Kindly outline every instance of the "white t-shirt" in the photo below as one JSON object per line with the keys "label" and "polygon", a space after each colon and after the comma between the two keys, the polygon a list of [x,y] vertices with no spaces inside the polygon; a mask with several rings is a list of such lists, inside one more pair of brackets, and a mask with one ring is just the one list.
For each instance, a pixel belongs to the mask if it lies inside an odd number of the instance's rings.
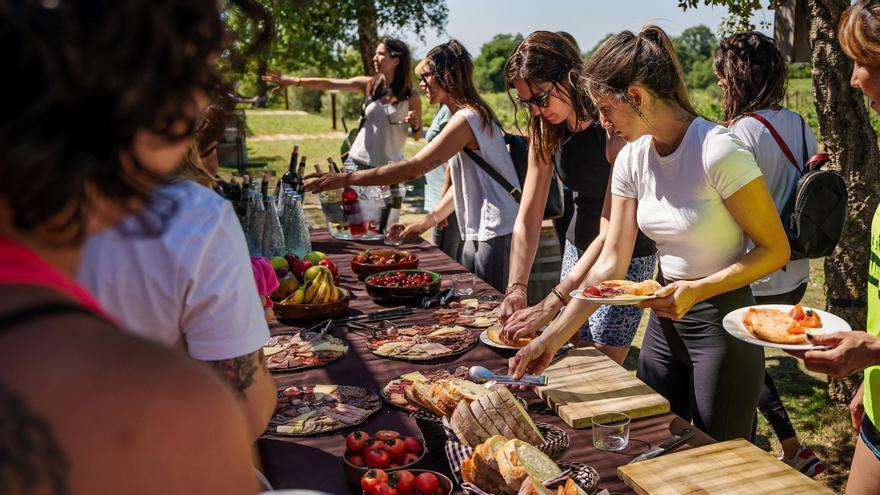
{"label": "white t-shirt", "polygon": [[351,146],[349,153],[351,158],[374,167],[383,166],[390,162],[397,162],[403,160],[405,143],[408,133],[409,125],[404,121],[409,110],[409,99],[404,99],[396,103],[382,103],[381,98],[371,102],[369,97],[365,98],[366,107],[364,124]]}
{"label": "white t-shirt", "polygon": [[[753,153],[762,172],[777,209],[780,214],[801,175],[785,155],[772,135],[763,123],[751,117],[741,117],[732,123],[730,128],[745,144]],[[786,109],[779,110],[763,110],[755,112],[770,122],[791,151],[796,161],[802,166],[804,142],[806,139],[807,158],[817,153],[817,143],[811,128],[803,121],[799,115]],[[788,293],[809,280],[809,259],[789,261],[785,268],[751,284],[752,290],[755,296],[767,296]],[[749,250],[755,245],[750,242]]]}
{"label": "white t-shirt", "polygon": [[742,142],[726,128],[698,117],[691,122],[679,147],[669,155],[661,157],[654,147],[652,136],[646,136],[623,147],[616,160],[612,178],[612,195],[638,199],[637,216],[638,226],[647,236],[655,241],[663,274],[676,279],[693,279],[705,277],[731,265],[746,252],[747,240],[742,229],[724,205],[724,200],[761,175],[754,158]]}
{"label": "white t-shirt", "polygon": [[160,237],[147,237],[124,233],[125,226],[135,229],[134,217],[127,218],[118,226],[87,239],[78,278],[97,298],[105,309],[132,333],[168,346],[180,348],[196,359],[206,361],[230,359],[255,352],[269,339],[269,332],[257,291],[243,232],[231,205],[214,192],[194,182],[186,181],[162,187],[156,192],[176,199],[177,211]]}
{"label": "white t-shirt", "polygon": [[[512,233],[519,205],[499,183],[481,169],[464,151],[460,151],[449,160],[450,172],[454,196],[455,211],[463,240],[485,241]],[[479,145],[479,150],[473,150],[499,172],[508,182],[517,187],[521,186],[503,136],[503,130],[494,122],[489,129],[484,128],[482,119],[478,112],[467,107],[457,111],[450,120],[463,118],[468,123]]]}

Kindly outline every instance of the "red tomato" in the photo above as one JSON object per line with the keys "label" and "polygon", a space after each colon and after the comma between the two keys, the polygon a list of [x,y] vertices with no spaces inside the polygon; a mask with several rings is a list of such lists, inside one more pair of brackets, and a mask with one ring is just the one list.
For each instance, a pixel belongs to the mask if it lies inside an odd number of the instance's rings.
{"label": "red tomato", "polygon": [[803,320],[806,316],[804,311],[800,304],[796,304],[792,309],[789,314],[791,317],[797,321]]}
{"label": "red tomato", "polygon": [[388,476],[382,469],[369,469],[364,475],[361,480],[361,486],[363,491],[368,494],[372,493],[375,486],[388,481]]}
{"label": "red tomato", "polygon": [[377,449],[385,449],[385,443],[381,441],[374,439],[370,439],[365,442],[362,452],[365,456],[369,451]]}
{"label": "red tomato", "polygon": [[383,469],[388,468],[390,462],[390,458],[387,452],[383,449],[374,449],[365,453],[365,462],[367,467]]}
{"label": "red tomato", "polygon": [[403,465],[409,465],[415,462],[419,459],[419,455],[412,453],[407,453],[404,457],[402,462],[400,463]]}
{"label": "red tomato", "polygon": [[359,467],[365,467],[365,461],[363,456],[359,454],[354,454],[347,457],[348,462],[353,465]]}
{"label": "red tomato", "polygon": [[395,487],[400,495],[412,495],[415,489],[415,476],[409,471],[403,470],[398,472],[393,473],[390,478]]}
{"label": "red tomato", "polygon": [[356,256],[355,259],[356,262],[363,262],[364,258],[364,256],[360,254]]}
{"label": "red tomato", "polygon": [[599,289],[595,286],[589,286],[584,289],[583,294],[584,296],[589,297],[600,297],[601,293]]}
{"label": "red tomato", "polygon": [[392,461],[398,463],[402,461],[407,453],[408,453],[404,441],[396,438],[392,438],[385,442],[386,446],[385,450],[387,451]]}
{"label": "red tomato", "polygon": [[810,328],[817,328],[821,327],[821,322],[819,316],[816,312],[811,310],[807,310],[804,319],[800,323],[802,326]]}
{"label": "red tomato", "polygon": [[408,437],[404,439],[404,444],[408,453],[412,453],[417,455],[421,454],[422,450],[422,445],[420,441],[415,437]]}
{"label": "red tomato", "polygon": [[373,495],[398,495],[397,490],[386,483],[383,483],[376,486],[373,490]]}
{"label": "red tomato", "polygon": [[439,486],[439,480],[433,473],[425,472],[418,475],[415,480],[415,487],[417,492],[424,495],[434,495],[438,492]]}
{"label": "red tomato", "polygon": [[374,437],[378,440],[385,442],[392,439],[396,439],[400,437],[400,435],[398,432],[391,430],[380,430],[375,433]]}
{"label": "red tomato", "polygon": [[362,431],[355,431],[346,436],[346,449],[348,453],[357,454],[363,451],[365,442],[367,442],[370,438],[368,434]]}

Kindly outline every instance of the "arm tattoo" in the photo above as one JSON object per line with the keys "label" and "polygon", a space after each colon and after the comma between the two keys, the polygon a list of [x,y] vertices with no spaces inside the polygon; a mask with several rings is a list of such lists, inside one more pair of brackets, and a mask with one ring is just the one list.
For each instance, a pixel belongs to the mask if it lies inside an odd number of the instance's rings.
{"label": "arm tattoo", "polygon": [[254,382],[255,375],[259,372],[266,373],[263,352],[261,349],[253,353],[230,359],[210,362],[212,366],[221,376],[225,380],[230,384],[240,399],[245,400],[245,390],[251,386]]}
{"label": "arm tattoo", "polygon": [[48,424],[29,409],[24,400],[0,384],[0,493],[48,493],[54,495],[67,495],[70,491],[68,485],[69,464],[56,441]]}

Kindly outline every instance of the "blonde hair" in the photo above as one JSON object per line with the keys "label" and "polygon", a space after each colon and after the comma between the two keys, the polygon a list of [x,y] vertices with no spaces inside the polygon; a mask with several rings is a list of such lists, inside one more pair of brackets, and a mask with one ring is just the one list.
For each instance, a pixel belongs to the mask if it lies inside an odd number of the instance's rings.
{"label": "blonde hair", "polygon": [[216,181],[214,177],[210,174],[201,161],[199,149],[197,141],[193,140],[186,155],[182,159],[180,164],[173,177],[178,180],[191,180],[207,187],[213,187]]}
{"label": "blonde hair", "polygon": [[880,4],[875,0],[861,0],[846,9],[842,15],[838,27],[838,33],[841,46],[845,54],[860,64],[871,67],[880,67]]}

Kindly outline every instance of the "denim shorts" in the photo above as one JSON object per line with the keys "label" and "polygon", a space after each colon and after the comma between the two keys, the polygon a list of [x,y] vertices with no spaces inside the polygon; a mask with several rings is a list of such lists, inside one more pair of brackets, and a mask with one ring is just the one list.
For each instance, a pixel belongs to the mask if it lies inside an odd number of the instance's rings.
{"label": "denim shorts", "polygon": [[861,423],[860,432],[861,438],[866,445],[873,453],[878,460],[880,460],[880,433],[868,417],[867,415],[863,415]]}

